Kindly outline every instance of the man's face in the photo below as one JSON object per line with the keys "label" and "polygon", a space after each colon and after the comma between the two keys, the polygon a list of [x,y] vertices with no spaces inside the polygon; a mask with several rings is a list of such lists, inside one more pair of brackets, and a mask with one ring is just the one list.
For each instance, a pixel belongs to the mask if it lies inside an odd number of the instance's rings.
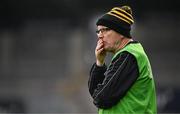
{"label": "man's face", "polygon": [[113,30],[108,28],[104,26],[98,25],[97,28],[97,32],[98,40],[102,40],[103,42],[105,51],[111,52],[115,52],[119,46],[120,46],[121,42],[123,36]]}

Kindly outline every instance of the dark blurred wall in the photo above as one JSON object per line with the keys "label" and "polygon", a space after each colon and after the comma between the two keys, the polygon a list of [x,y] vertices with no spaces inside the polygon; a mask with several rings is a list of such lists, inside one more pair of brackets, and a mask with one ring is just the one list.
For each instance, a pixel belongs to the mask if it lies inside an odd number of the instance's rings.
{"label": "dark blurred wall", "polygon": [[180,30],[180,9],[178,0],[170,1],[165,1],[161,0],[157,1],[153,0],[149,1],[111,1],[103,1],[93,0],[89,1],[77,0],[74,1],[70,0],[2,0],[0,4],[0,14],[0,73],[0,113],[19,112],[27,113],[32,112],[45,112],[50,113],[54,112],[59,113],[88,113],[97,112],[97,110],[93,104],[88,92],[87,83],[90,68],[94,61],[94,49],[97,41],[95,31],[96,29],[95,22],[98,16],[108,11],[114,6],[129,5],[131,6],[134,12],[135,23],[132,29],[133,38],[141,42],[144,46],[150,59],[157,87],[158,109],[160,113],[169,112],[180,112],[179,96],[180,82],[179,74],[180,62],[179,44],[180,39],[178,34]]}

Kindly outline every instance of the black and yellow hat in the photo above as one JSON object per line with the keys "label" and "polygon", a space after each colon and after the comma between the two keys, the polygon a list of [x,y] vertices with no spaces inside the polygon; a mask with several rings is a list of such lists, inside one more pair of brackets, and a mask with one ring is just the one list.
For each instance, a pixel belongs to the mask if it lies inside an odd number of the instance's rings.
{"label": "black and yellow hat", "polygon": [[112,10],[108,12],[101,17],[97,20],[96,25],[102,25],[114,30],[115,31],[125,36],[126,37],[131,38],[131,34],[130,33],[131,29],[131,25],[135,22],[134,21],[132,14],[132,11],[130,7],[128,6],[124,6],[120,7],[115,7],[111,9]]}

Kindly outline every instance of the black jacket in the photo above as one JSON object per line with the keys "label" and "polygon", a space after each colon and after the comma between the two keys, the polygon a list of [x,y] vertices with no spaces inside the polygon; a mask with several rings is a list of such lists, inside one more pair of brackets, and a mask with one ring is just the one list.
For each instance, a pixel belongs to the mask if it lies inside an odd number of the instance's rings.
{"label": "black jacket", "polygon": [[111,62],[108,68],[107,67],[106,65],[105,65],[101,67],[97,66],[96,63],[94,63],[90,71],[90,75],[88,83],[89,91],[94,101],[93,102],[98,108],[102,108],[105,109],[110,108],[119,102],[123,97],[136,80],[137,79],[139,74],[138,69],[137,61],[133,55],[127,52],[122,52]]}

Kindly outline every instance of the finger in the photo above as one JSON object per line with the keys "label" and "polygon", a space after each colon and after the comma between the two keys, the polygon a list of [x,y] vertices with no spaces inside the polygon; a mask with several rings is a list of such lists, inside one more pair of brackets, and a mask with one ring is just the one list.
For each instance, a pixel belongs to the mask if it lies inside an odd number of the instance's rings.
{"label": "finger", "polygon": [[98,44],[96,48],[96,50],[98,50],[104,47],[104,44],[102,43],[100,44]]}
{"label": "finger", "polygon": [[104,45],[104,44],[103,40],[99,40],[97,43],[97,47],[99,47],[103,45]]}
{"label": "finger", "polygon": [[96,53],[98,55],[103,53],[104,52],[104,48],[102,48],[98,50],[94,53]]}
{"label": "finger", "polygon": [[101,39],[99,39],[97,43],[98,44],[102,43],[104,41]]}
{"label": "finger", "polygon": [[102,48],[97,51],[100,53],[104,52],[104,48]]}

